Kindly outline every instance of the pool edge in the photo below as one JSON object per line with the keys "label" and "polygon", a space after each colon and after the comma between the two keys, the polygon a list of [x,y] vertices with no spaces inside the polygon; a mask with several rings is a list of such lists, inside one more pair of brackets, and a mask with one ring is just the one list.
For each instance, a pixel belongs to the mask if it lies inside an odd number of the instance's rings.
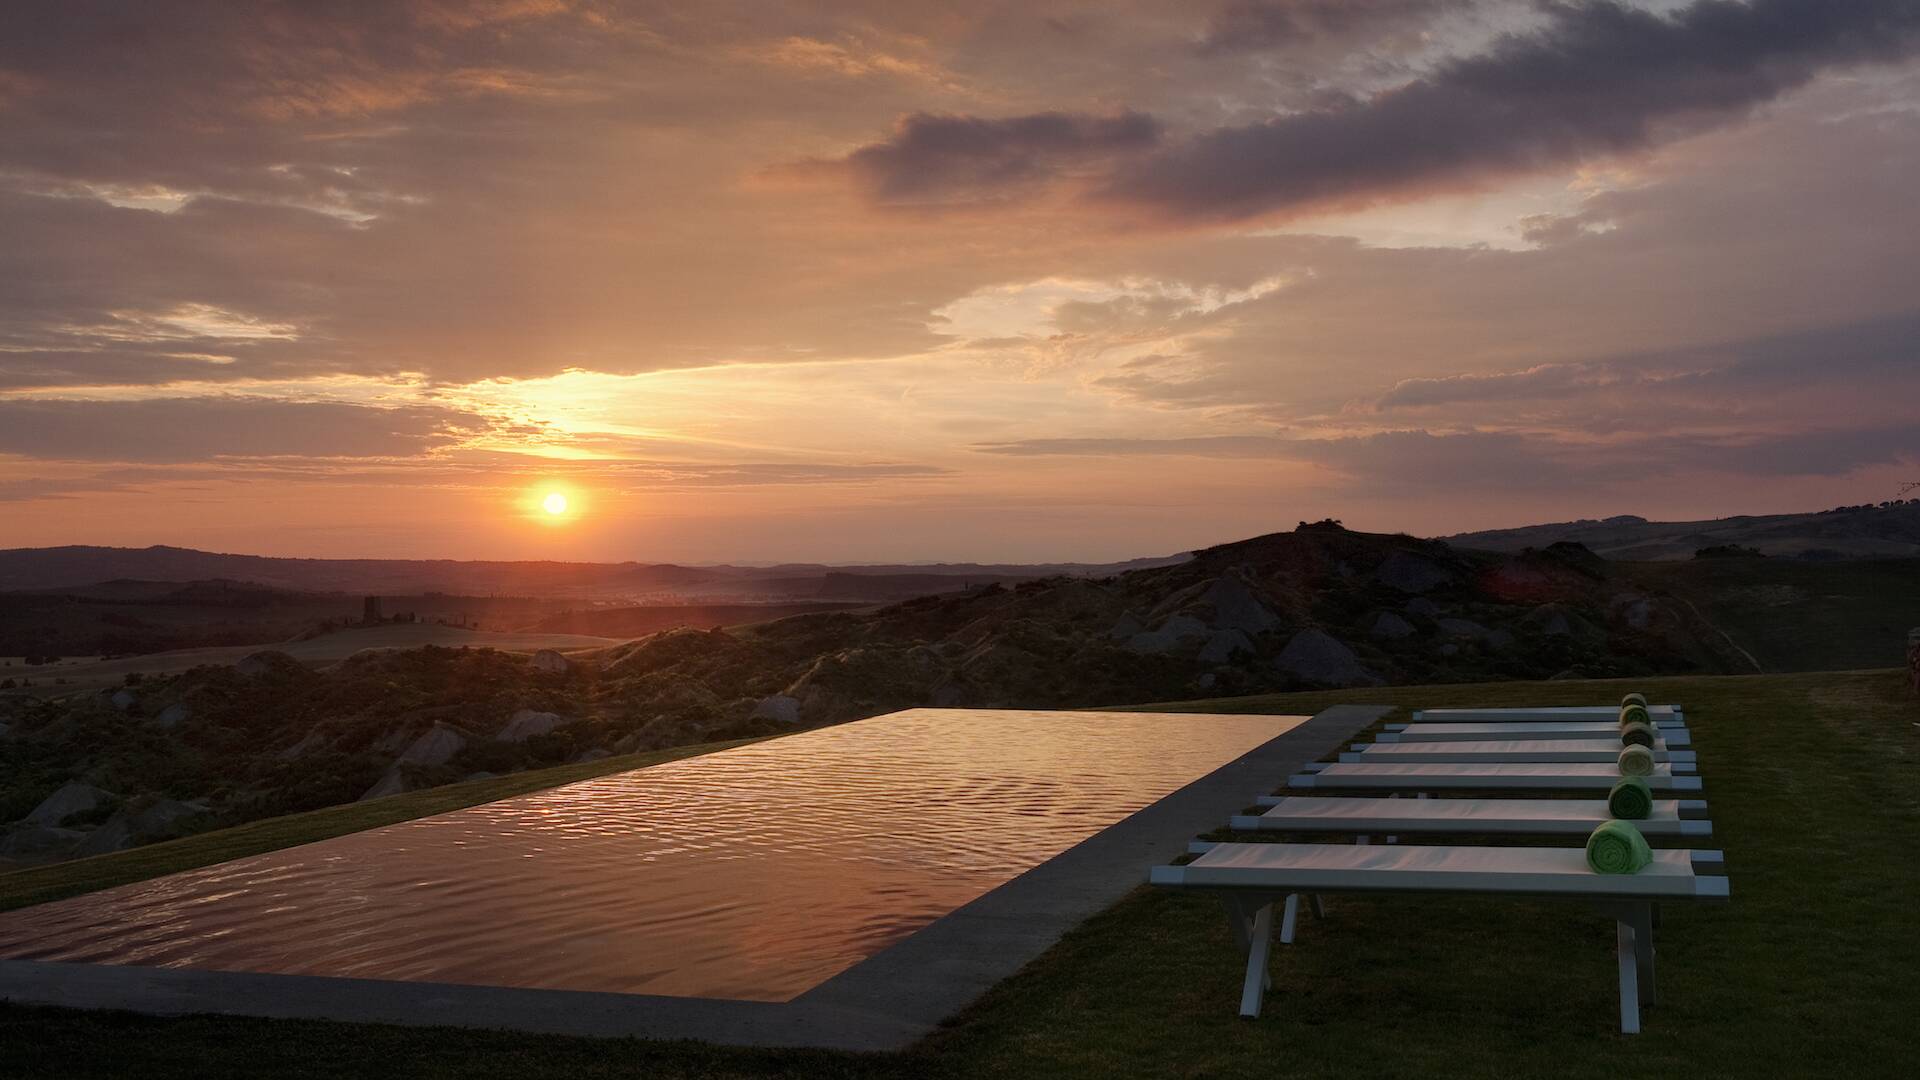
{"label": "pool edge", "polygon": [[650,995],[16,960],[0,961],[0,1000],[14,1003],[131,1011],[159,1015],[210,1014],[424,1026],[454,1026],[582,1036],[697,1040],[733,1045],[887,1051],[909,1046],[1042,953],[1087,917],[1109,906],[1144,881],[1147,867],[1173,859],[1193,835],[1223,825],[1231,812],[1281,782],[1299,766],[1322,756],[1383,715],[1389,706],[1335,705],[954,910],[787,1002],[777,1003]]}

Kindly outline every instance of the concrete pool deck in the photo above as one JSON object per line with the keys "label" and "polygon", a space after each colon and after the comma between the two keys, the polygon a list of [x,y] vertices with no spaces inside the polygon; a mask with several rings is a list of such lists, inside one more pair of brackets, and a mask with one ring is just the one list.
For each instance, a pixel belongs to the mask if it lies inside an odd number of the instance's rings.
{"label": "concrete pool deck", "polygon": [[583,1036],[702,1040],[721,1044],[882,1051],[903,1049],[1045,951],[1069,930],[1144,882],[1148,868],[1179,856],[1194,835],[1224,825],[1229,815],[1354,736],[1389,710],[1386,706],[1334,706],[986,893],[800,995],[778,1003],[666,996],[38,961],[0,961],[0,1001],[171,1015],[199,1013],[410,1025],[471,1027]]}

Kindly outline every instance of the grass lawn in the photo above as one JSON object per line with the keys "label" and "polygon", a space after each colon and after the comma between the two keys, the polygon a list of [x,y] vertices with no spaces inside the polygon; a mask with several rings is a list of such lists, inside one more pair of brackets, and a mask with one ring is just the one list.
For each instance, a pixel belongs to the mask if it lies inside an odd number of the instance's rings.
{"label": "grass lawn", "polygon": [[[1920,1016],[1920,940],[1912,915],[1920,883],[1920,706],[1893,671],[1647,680],[1650,697],[1685,703],[1734,892],[1729,907],[1669,906],[1661,936],[1660,1005],[1645,1011],[1643,1035],[1618,1035],[1610,921],[1575,905],[1497,901],[1335,897],[1324,922],[1303,919],[1299,943],[1275,949],[1275,990],[1258,1022],[1235,1017],[1242,958],[1214,902],[1142,889],[1093,919],[909,1053],[881,1056],[741,1050],[692,1045],[210,1017],[168,1019],[0,1005],[1,1073],[24,1076],[338,1077],[735,1076],[853,1077],[1372,1076],[1909,1076],[1915,1016]],[[231,855],[342,832],[351,823],[323,815],[372,812],[375,804],[250,825],[252,840],[232,842],[219,833],[114,857],[0,876],[4,903],[72,892]],[[1339,700],[1428,706],[1591,703],[1617,700],[1623,683],[1536,683],[1380,689],[1158,705],[1182,711],[1308,712]],[[427,812],[475,802],[446,788],[448,802]],[[112,874],[88,867],[125,859]]]}

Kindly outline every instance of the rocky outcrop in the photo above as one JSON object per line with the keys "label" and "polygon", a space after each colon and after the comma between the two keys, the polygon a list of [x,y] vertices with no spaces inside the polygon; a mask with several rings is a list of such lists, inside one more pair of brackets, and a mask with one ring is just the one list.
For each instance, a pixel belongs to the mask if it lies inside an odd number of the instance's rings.
{"label": "rocky outcrop", "polygon": [[116,709],[123,712],[131,711],[138,702],[138,696],[130,690],[122,689],[113,693],[109,699],[110,704]]}
{"label": "rocky outcrop", "polygon": [[1645,630],[1651,626],[1654,616],[1654,607],[1648,598],[1637,594],[1625,593],[1613,597],[1609,604],[1612,615],[1634,630]]}
{"label": "rocky outcrop", "polygon": [[1397,614],[1389,611],[1380,613],[1375,619],[1369,631],[1370,636],[1378,640],[1400,640],[1414,635],[1417,631],[1411,623]]}
{"label": "rocky outcrop", "polygon": [[32,824],[22,824],[9,831],[0,842],[0,856],[25,860],[40,859],[68,855],[87,835],[78,830]]}
{"label": "rocky outcrop", "polygon": [[1574,626],[1566,611],[1555,605],[1542,605],[1529,611],[1524,620],[1529,630],[1534,633],[1552,637],[1574,635]]}
{"label": "rocky outcrop", "polygon": [[191,717],[191,711],[185,704],[175,703],[164,708],[149,721],[149,725],[162,729],[169,730],[174,728]]}
{"label": "rocky outcrop", "polygon": [[1144,631],[1145,627],[1132,611],[1126,611],[1107,632],[1109,638],[1119,641],[1125,641]]}
{"label": "rocky outcrop", "polygon": [[445,764],[467,745],[468,739],[465,734],[449,726],[437,723],[415,740],[400,756],[397,763],[426,767]]}
{"label": "rocky outcrop", "polygon": [[242,676],[249,678],[260,678],[300,666],[294,658],[283,652],[275,650],[263,650],[244,657],[234,664],[234,670]]}
{"label": "rocky outcrop", "polygon": [[1397,551],[1388,555],[1374,571],[1375,579],[1392,589],[1409,594],[1422,594],[1451,582],[1454,576],[1450,570],[1431,560],[1409,552]]}
{"label": "rocky outcrop", "polygon": [[469,744],[467,735],[445,724],[436,723],[427,731],[414,740],[373,787],[360,797],[361,801],[397,794],[411,789],[406,767],[428,768],[445,764]]}
{"label": "rocky outcrop", "polygon": [[297,742],[281,750],[275,755],[277,760],[284,762],[294,761],[323,744],[326,740],[321,728],[317,725]]}
{"label": "rocky outcrop", "polygon": [[1216,631],[1202,647],[1197,657],[1198,662],[1212,664],[1228,663],[1237,655],[1254,653],[1254,644],[1246,633],[1236,627]]}
{"label": "rocky outcrop", "polygon": [[1274,662],[1276,667],[1302,681],[1319,685],[1337,687],[1377,684],[1380,680],[1362,666],[1356,654],[1340,641],[1321,630],[1309,628],[1295,634]]}
{"label": "rocky outcrop", "polygon": [[1442,632],[1453,638],[1476,641],[1491,648],[1504,648],[1511,645],[1514,640],[1512,633],[1502,629],[1492,629],[1471,620],[1459,618],[1443,618],[1436,621]]}
{"label": "rocky outcrop", "polygon": [[534,736],[548,734],[567,721],[558,713],[537,711],[530,709],[521,709],[512,714],[507,723],[494,737],[499,741],[521,743]]}
{"label": "rocky outcrop", "polygon": [[1170,652],[1186,644],[1208,637],[1210,633],[1208,627],[1197,619],[1182,615],[1175,615],[1164,621],[1157,629],[1137,634],[1127,640],[1125,648],[1138,653],[1153,654]]}
{"label": "rocky outcrop", "polygon": [[137,810],[123,810],[115,814],[78,844],[73,853],[77,858],[126,849],[138,843],[171,838],[181,834],[181,825],[205,812],[206,806],[160,798]]}
{"label": "rocky outcrop", "polygon": [[801,720],[801,702],[795,697],[782,694],[769,696],[758,701],[751,712],[751,718],[758,720],[765,720],[789,726],[798,725]]}
{"label": "rocky outcrop", "polygon": [[1201,602],[1211,608],[1212,614],[1209,624],[1216,630],[1237,630],[1248,636],[1274,630],[1282,621],[1260,601],[1238,576],[1228,575],[1214,579],[1201,598]]}
{"label": "rocky outcrop", "polygon": [[532,666],[536,669],[543,672],[561,674],[568,672],[573,667],[572,662],[555,650],[543,649],[534,653],[531,659]]}
{"label": "rocky outcrop", "polygon": [[74,781],[62,786],[47,797],[22,819],[25,823],[46,826],[59,826],[70,817],[93,812],[113,798],[111,794],[84,782]]}

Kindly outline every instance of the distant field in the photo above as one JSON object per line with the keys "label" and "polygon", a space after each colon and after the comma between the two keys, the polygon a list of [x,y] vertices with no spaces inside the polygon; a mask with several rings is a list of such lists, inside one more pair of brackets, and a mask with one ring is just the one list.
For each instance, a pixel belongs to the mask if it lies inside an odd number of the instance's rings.
{"label": "distant field", "polygon": [[708,629],[764,622],[799,614],[854,609],[865,606],[857,603],[802,602],[798,603],[678,605],[645,606],[569,611],[546,617],[528,629],[544,632],[596,635],[627,639],[678,627]]}
{"label": "distant field", "polygon": [[431,624],[418,623],[347,629],[296,642],[180,650],[67,665],[3,669],[8,676],[32,678],[38,690],[61,692],[121,685],[128,674],[156,675],[173,674],[206,664],[230,664],[263,649],[285,652],[308,666],[319,667],[338,662],[366,649],[408,649],[427,645],[486,648],[515,652],[585,650],[618,644],[621,639],[583,635],[527,632],[488,632]]}

